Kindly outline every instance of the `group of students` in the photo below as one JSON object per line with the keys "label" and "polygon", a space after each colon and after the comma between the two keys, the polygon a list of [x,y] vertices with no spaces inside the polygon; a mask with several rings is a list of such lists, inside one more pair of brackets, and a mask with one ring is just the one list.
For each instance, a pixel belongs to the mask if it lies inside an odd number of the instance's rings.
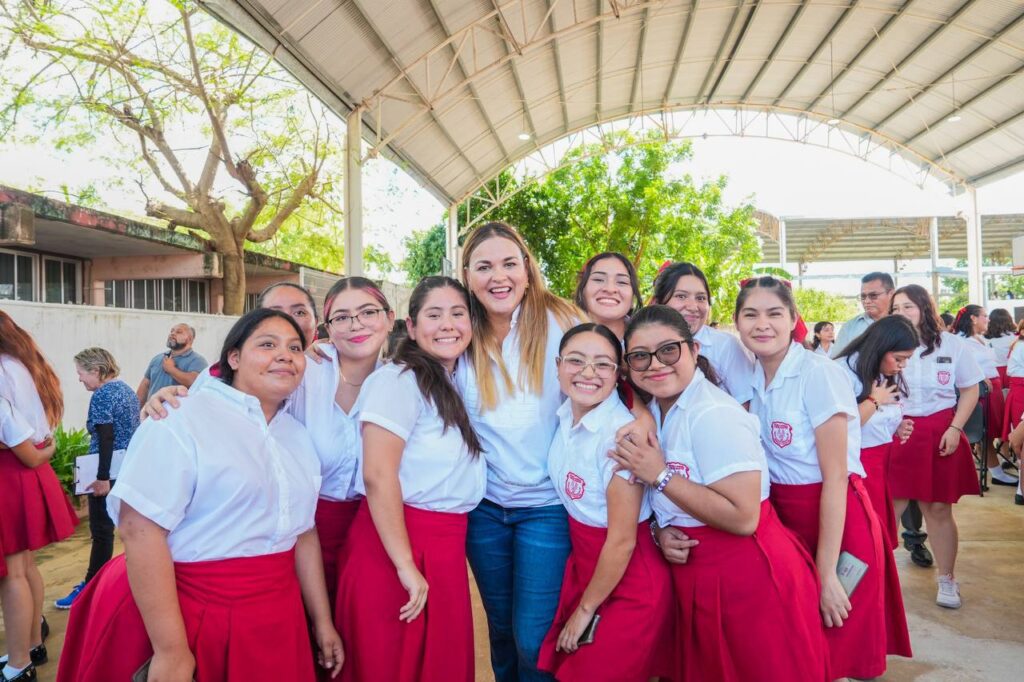
{"label": "group of students", "polygon": [[[978,488],[962,426],[975,404],[981,372],[959,339],[938,331],[934,306],[925,289],[911,285],[895,291],[893,312],[855,339],[835,362],[793,340],[801,321],[789,286],[770,276],[743,281],[732,313],[739,338],[709,326],[710,288],[702,270],[689,263],[667,263],[657,275],[650,304],[644,307],[635,268],[621,253],[598,253],[583,268],[573,305],[547,291],[537,263],[515,228],[492,222],[474,231],[465,242],[463,282],[441,276],[422,279],[411,295],[403,339],[386,349],[396,314],[380,290],[366,278],[346,277],[330,288],[322,309],[329,342],[313,344],[318,316],[312,296],[296,285],[276,285],[229,331],[218,360],[188,389],[166,388],[150,400],[107,503],[126,548],[91,580],[71,610],[58,681],[128,680],[146,665],[152,682],[259,679],[474,680],[474,652],[467,558],[487,614],[492,669],[497,680],[823,680],[884,674],[887,654],[912,655],[894,559],[896,510],[910,498],[921,503],[936,545],[941,590],[955,592],[956,529],[950,505]],[[0,477],[0,500],[12,491]]]}

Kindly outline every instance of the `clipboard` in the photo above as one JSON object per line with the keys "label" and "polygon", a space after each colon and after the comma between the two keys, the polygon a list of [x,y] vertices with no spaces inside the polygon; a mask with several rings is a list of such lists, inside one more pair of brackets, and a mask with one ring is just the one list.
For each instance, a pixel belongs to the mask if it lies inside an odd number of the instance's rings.
{"label": "clipboard", "polygon": [[[88,454],[76,457],[75,464],[75,495],[91,494],[87,487],[97,480],[99,454]],[[116,480],[124,460],[126,450],[122,449],[113,452],[110,470],[110,480]]]}

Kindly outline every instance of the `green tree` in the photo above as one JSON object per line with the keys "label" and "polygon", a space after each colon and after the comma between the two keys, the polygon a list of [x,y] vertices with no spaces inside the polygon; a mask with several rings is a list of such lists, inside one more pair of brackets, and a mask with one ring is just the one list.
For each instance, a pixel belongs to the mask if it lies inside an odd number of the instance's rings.
{"label": "green tree", "polygon": [[403,240],[407,255],[401,265],[407,276],[410,286],[414,286],[418,281],[424,277],[441,273],[446,252],[446,223],[442,223],[428,229],[417,231]]}
{"label": "green tree", "polygon": [[[961,277],[943,277],[941,280],[942,288],[950,293],[941,295],[937,304],[939,313],[950,311],[954,316],[958,310],[970,303],[968,290],[969,286],[967,278]],[[988,281],[988,290],[993,298],[1004,298],[1006,292],[1010,292],[1015,299],[1024,299],[1024,278],[1010,275],[991,277]],[[956,262],[958,268],[966,269],[967,264],[966,260],[960,260]],[[996,265],[997,263],[991,259],[984,259],[983,265]]]}
{"label": "green tree", "polygon": [[800,314],[811,328],[815,322],[828,321],[834,324],[843,323],[858,314],[857,306],[851,301],[835,294],[812,288],[800,287],[802,288],[794,288],[794,295]]}
{"label": "green tree", "polygon": [[[223,259],[226,314],[242,313],[245,290],[244,243],[269,241],[287,224],[296,225],[305,206],[307,219],[321,226],[338,222],[339,176],[338,145],[329,125],[330,114],[269,56],[204,13],[192,1],[148,2],[141,0],[54,0],[47,2],[0,2],[0,90],[8,98],[0,110],[0,139],[12,134],[24,142],[48,140],[59,150],[73,152],[113,136],[123,144],[106,156],[130,177],[134,173],[148,214],[203,237]],[[317,234],[311,238],[326,249],[331,235]],[[307,238],[288,235],[283,243]]]}

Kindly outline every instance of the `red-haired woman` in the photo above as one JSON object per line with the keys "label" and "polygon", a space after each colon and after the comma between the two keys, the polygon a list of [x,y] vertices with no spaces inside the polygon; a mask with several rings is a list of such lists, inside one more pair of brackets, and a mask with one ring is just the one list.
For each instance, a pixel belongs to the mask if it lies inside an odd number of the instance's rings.
{"label": "red-haired woman", "polygon": [[47,662],[47,653],[42,638],[43,580],[33,560],[33,552],[71,535],[77,522],[77,518],[49,462],[53,449],[48,440],[63,414],[63,400],[59,380],[30,335],[22,329],[5,313],[0,310],[0,394],[33,428],[32,441],[40,448],[36,458],[23,458],[9,447],[17,443],[0,444],[0,546],[3,556],[0,562],[0,601],[3,605],[4,623],[9,653],[0,675],[5,680],[35,680],[35,665]]}

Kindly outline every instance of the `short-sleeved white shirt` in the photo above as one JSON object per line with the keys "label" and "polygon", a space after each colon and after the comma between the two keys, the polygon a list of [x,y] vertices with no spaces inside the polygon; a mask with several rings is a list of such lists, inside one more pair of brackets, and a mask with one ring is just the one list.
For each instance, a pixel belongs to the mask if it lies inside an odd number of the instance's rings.
{"label": "short-sleeved white shirt", "polygon": [[553,437],[558,426],[557,410],[563,399],[558,380],[555,360],[563,333],[555,316],[549,312],[541,394],[532,393],[524,379],[521,386],[518,381],[521,363],[517,307],[513,314],[511,329],[502,344],[503,361],[516,387],[510,395],[497,367],[491,366],[498,392],[498,402],[495,408],[486,411],[482,410],[476,374],[480,369],[474,368],[471,361],[460,362],[456,371],[456,383],[462,395],[472,424],[483,444],[487,462],[487,485],[486,498],[504,507],[516,508],[535,507],[561,504],[548,473],[547,459]]}
{"label": "short-sleeved white shirt", "polygon": [[845,414],[847,419],[847,467],[850,474],[866,475],[860,460],[861,435],[860,420],[853,388],[846,372],[833,361],[809,351],[796,342],[792,344],[769,386],[765,386],[764,371],[759,362],[755,363],[754,382],[754,396],[749,409],[760,419],[762,441],[765,448],[772,483],[805,484],[822,482],[822,478],[815,439],[815,429],[837,414]]}
{"label": "short-sleeved white shirt", "polygon": [[328,358],[320,363],[307,362],[303,380],[299,388],[293,395],[289,405],[289,412],[305,426],[314,444],[321,463],[322,484],[320,497],[330,500],[343,501],[354,499],[358,496],[355,486],[358,463],[362,448],[361,431],[358,420],[358,399],[347,414],[335,401],[340,379],[338,351],[332,344],[323,344],[318,347]]}
{"label": "short-sleeved white shirt", "polygon": [[0,395],[8,400],[14,408],[33,429],[33,441],[37,443],[41,442],[51,435],[52,427],[48,422],[43,404],[31,375],[28,370],[20,361],[9,355],[0,355]]}
{"label": "short-sleeved white shirt", "polygon": [[927,416],[943,410],[953,408],[956,404],[955,389],[969,387],[980,383],[984,377],[971,352],[966,346],[966,340],[946,332],[941,332],[941,344],[924,357],[925,346],[919,346],[908,361],[903,373],[909,394],[904,404],[904,414],[911,416]]}
{"label": "short-sleeved white shirt", "polygon": [[1005,335],[987,340],[995,355],[997,367],[1003,367],[1007,366],[1011,346],[1017,337],[1012,332]]}
{"label": "short-sleeved white shirt", "polygon": [[257,398],[212,379],[183,399],[179,409],[170,411],[165,420],[145,420],[131,439],[117,482],[108,497],[107,507],[113,522],[118,523],[121,501],[169,532],[167,540],[174,562],[194,562],[266,555],[291,550],[298,536],[313,527],[317,496],[320,485],[320,465],[312,442],[302,426],[282,408],[268,424]]}
{"label": "short-sleeved white shirt", "polygon": [[[757,471],[761,473],[761,501],[769,498],[770,482],[767,462],[759,436],[758,420],[741,407],[735,399],[708,381],[701,371],[697,369],[691,382],[668,411],[663,420],[657,400],[651,401],[650,408],[659,427],[659,440],[669,468],[695,483],[708,486],[738,472]],[[706,525],[683,511],[663,494],[651,493],[652,504],[659,526],[696,527]]]}
{"label": "short-sleeved white shirt", "polygon": [[985,341],[980,340],[976,337],[963,337],[959,337],[970,351],[983,374],[986,379],[998,378],[998,372],[995,352],[985,339]]}
{"label": "short-sleeved white shirt", "polygon": [[0,396],[0,443],[10,448],[20,444],[33,437],[34,429],[14,407],[8,399]]}
{"label": "short-sleeved white shirt", "polygon": [[[902,400],[895,402],[881,405],[876,409],[867,422],[861,425],[861,448],[865,449],[892,442],[895,433],[903,418],[903,411]],[[856,364],[858,355],[854,355],[842,358],[837,361],[848,373],[854,392],[854,396],[859,396],[863,388],[862,383],[853,368]],[[880,375],[879,380],[885,380]]]}
{"label": "short-sleeved white shirt", "polygon": [[1024,342],[1019,342],[1013,346],[1013,350],[1009,353],[1007,367],[1007,373],[1008,377],[1024,377]]}
{"label": "short-sleeved white shirt", "polygon": [[[558,410],[559,426],[551,445],[548,460],[548,470],[558,495],[571,517],[581,523],[595,527],[608,528],[607,488],[616,473],[627,481],[632,477],[627,471],[614,472],[616,463],[607,453],[615,447],[614,438],[617,430],[634,419],[614,390],[608,398],[585,415],[574,425],[570,400],[566,400]],[[649,492],[645,491],[638,522],[648,519],[651,513]]]}
{"label": "short-sleeved white shirt", "polygon": [[[483,497],[486,485],[486,464],[483,454],[476,456],[471,455],[458,428],[445,426],[435,406],[423,396],[417,384],[414,372],[403,364],[385,364],[369,376],[364,383],[357,404],[359,422],[376,424],[403,439],[405,444],[399,468],[399,479],[405,504],[424,510],[458,513],[468,512],[476,507]],[[362,473],[362,462],[374,455],[364,447],[356,480],[356,491],[365,496],[365,484]]]}
{"label": "short-sleeved white shirt", "polygon": [[694,337],[700,345],[700,355],[706,357],[721,381],[721,387],[741,404],[749,401],[752,395],[753,360],[741,343],[738,338],[727,332],[713,328],[704,324]]}

